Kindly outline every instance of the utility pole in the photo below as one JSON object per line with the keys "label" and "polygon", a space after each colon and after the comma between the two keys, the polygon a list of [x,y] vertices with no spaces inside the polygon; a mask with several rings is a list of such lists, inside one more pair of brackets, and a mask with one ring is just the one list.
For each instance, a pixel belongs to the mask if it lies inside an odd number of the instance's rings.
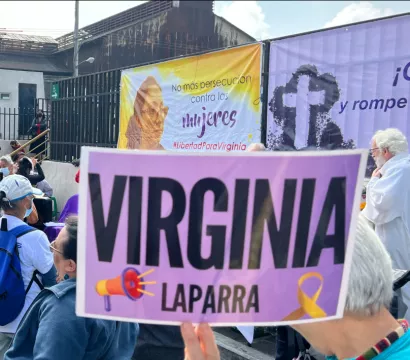
{"label": "utility pole", "polygon": [[75,16],[74,37],[74,50],[73,65],[74,77],[78,77],[78,62],[79,56],[78,58],[79,42],[78,30],[79,26],[79,0],[75,0]]}

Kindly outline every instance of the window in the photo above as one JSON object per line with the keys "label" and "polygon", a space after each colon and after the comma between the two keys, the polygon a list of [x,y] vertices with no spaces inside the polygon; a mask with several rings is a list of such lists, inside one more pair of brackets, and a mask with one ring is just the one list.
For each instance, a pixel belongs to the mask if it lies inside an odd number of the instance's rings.
{"label": "window", "polygon": [[10,100],[10,93],[0,93],[0,100]]}

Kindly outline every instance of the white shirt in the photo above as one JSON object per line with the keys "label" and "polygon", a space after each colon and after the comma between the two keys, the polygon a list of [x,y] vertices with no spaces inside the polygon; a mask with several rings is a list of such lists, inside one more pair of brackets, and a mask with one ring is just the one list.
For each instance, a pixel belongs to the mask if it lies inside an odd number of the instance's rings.
{"label": "white shirt", "polygon": [[[384,244],[391,257],[394,269],[410,270],[410,164],[410,158],[408,154],[398,154],[386,162],[380,171],[382,175],[382,178],[372,177],[367,186],[366,197],[366,206],[363,211],[363,215],[375,225],[375,231]],[[403,300],[409,308],[406,314],[406,319],[410,321],[410,285],[408,284],[402,288]]]}
{"label": "white shirt", "polygon": [[[37,270],[42,274],[46,274],[53,267],[53,255],[49,247],[50,244],[46,235],[41,230],[36,230],[19,237],[17,240],[19,255],[21,266],[21,271],[25,289],[26,289],[32,277],[34,271]],[[0,326],[0,333],[15,333],[18,326],[22,318],[35,298],[39,294],[40,289],[34,281],[26,297],[23,309],[15,320],[4,326]],[[7,215],[2,216],[7,219],[8,230],[11,230],[16,227],[22,225],[27,225],[21,220],[13,216]]]}

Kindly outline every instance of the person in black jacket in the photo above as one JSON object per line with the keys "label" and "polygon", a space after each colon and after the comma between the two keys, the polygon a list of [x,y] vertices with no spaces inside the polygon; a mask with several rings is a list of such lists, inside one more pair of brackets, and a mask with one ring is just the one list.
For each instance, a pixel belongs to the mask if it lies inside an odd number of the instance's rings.
{"label": "person in black jacket", "polygon": [[165,359],[170,360],[184,360],[184,344],[179,326],[154,325],[148,324],[139,324],[139,328],[140,332],[137,341],[132,360],[137,360],[141,359],[148,360],[161,360]]}
{"label": "person in black jacket", "polygon": [[[32,139],[34,138],[43,132],[47,129],[47,123],[45,115],[42,110],[39,110],[36,114],[36,116],[33,121],[29,131],[32,137]],[[33,142],[30,146],[30,148],[29,152],[32,153],[39,154],[40,158],[42,156],[46,146],[44,141],[45,139],[46,138],[42,137]]]}
{"label": "person in black jacket", "polygon": [[[23,158],[19,160],[17,174],[21,175],[27,178],[33,186],[38,185],[36,184],[44,180],[45,176],[41,167],[39,163],[34,159],[32,159],[32,160],[27,157],[23,157]],[[33,169],[33,165],[35,169],[37,173],[38,174],[32,174],[31,172]]]}

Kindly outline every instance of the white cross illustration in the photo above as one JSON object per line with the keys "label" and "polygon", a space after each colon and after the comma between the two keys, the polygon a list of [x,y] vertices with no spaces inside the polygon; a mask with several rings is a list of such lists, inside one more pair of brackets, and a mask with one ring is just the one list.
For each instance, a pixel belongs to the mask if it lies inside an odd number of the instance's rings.
{"label": "white cross illustration", "polygon": [[297,150],[307,146],[309,131],[310,105],[319,105],[324,103],[325,94],[325,90],[311,92],[309,89],[310,76],[304,75],[299,78],[299,80],[296,93],[283,94],[283,106],[296,108],[296,114],[295,139],[294,144]]}

